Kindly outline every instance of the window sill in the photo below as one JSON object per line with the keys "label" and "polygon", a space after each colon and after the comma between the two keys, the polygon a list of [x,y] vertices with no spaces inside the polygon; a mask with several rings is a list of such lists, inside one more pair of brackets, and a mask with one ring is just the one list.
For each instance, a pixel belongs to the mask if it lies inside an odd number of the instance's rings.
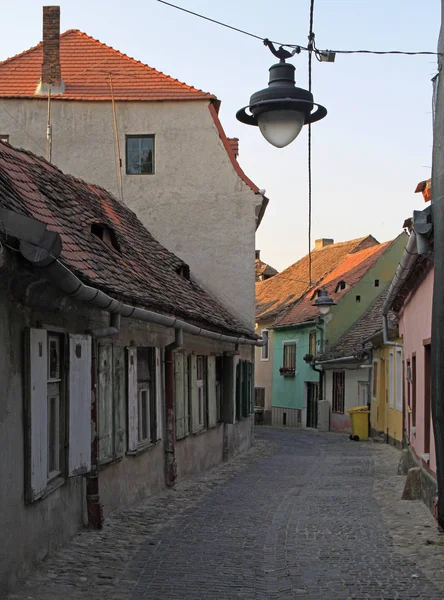
{"label": "window sill", "polygon": [[38,497],[27,502],[27,504],[33,504],[40,501],[44,499],[50,495],[65,484],[66,479],[61,475],[49,482],[47,486],[43,492]]}
{"label": "window sill", "polygon": [[143,444],[142,444],[135,449],[136,450],[127,451],[126,454],[127,455],[131,457],[137,456],[146,452],[152,449],[157,446],[160,441],[161,440],[157,440],[155,443],[151,442]]}
{"label": "window sill", "polygon": [[107,459],[99,463],[99,470],[122,461],[123,457],[124,456],[118,456],[120,457],[115,457]]}
{"label": "window sill", "polygon": [[195,432],[193,432],[194,437],[195,436],[198,436],[203,434],[208,430],[204,427],[201,428]]}

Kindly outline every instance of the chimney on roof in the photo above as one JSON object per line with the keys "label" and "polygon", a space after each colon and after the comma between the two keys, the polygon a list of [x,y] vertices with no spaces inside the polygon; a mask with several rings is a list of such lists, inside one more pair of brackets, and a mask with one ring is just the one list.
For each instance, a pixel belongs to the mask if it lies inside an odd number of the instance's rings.
{"label": "chimney on roof", "polygon": [[229,143],[232,150],[236,159],[238,159],[237,158],[239,154],[239,139],[237,138],[228,138]]}
{"label": "chimney on roof", "polygon": [[60,52],[60,6],[43,6],[43,57],[42,64],[41,79],[36,90],[36,94],[43,94],[47,95],[50,90],[51,94],[62,94],[64,91],[64,86],[61,75]]}
{"label": "chimney on roof", "polygon": [[334,243],[334,240],[329,238],[323,238],[315,240],[315,250],[319,250],[325,247]]}

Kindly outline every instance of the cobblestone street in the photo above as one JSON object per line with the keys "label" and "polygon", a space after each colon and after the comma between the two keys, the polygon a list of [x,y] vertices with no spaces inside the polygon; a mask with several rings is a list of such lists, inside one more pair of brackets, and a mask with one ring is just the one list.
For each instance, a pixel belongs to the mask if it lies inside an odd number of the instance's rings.
{"label": "cobblestone street", "polygon": [[100,532],[82,532],[65,548],[57,552],[29,577],[28,581],[9,596],[10,600],[143,600],[280,599],[338,600],[345,599],[444,599],[444,549],[431,516],[421,503],[399,501],[404,478],[396,475],[398,452],[386,446],[370,443],[357,444],[340,435],[298,430],[261,428],[258,432],[259,443],[247,454],[158,496],[139,507],[112,516]]}

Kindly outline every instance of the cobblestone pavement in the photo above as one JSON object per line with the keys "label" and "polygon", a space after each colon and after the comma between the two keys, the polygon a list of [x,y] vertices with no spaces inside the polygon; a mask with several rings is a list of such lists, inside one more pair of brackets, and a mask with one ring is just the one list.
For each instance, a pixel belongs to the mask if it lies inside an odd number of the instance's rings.
{"label": "cobblestone pavement", "polygon": [[422,503],[399,501],[403,478],[395,475],[398,455],[395,450],[378,444],[349,442],[345,436],[298,430],[260,428],[258,445],[247,454],[158,496],[136,509],[116,514],[101,532],[81,532],[67,548],[58,552],[30,577],[25,585],[9,596],[9,600],[197,600],[206,599],[284,600],[298,598],[310,600],[373,599],[444,599],[442,575],[444,564],[444,552],[432,520]]}

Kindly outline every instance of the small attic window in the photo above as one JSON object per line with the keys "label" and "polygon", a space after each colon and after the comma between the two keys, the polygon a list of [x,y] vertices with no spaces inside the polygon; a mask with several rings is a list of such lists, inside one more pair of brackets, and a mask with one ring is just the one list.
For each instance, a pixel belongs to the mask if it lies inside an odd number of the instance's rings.
{"label": "small attic window", "polygon": [[343,280],[342,280],[337,284],[336,288],[335,293],[339,293],[338,292],[346,289],[347,287],[347,283]]}
{"label": "small attic window", "polygon": [[360,303],[361,299],[361,296],[360,295],[356,295],[356,302],[359,303]]}
{"label": "small attic window", "polygon": [[374,285],[375,287],[379,287],[379,279],[375,279],[374,281]]}
{"label": "small attic window", "polygon": [[91,233],[97,237],[101,240],[108,246],[113,248],[118,251],[120,251],[116,236],[113,230],[108,225],[101,223],[91,223]]}
{"label": "small attic window", "polygon": [[177,268],[177,273],[183,277],[187,280],[190,281],[190,269],[189,265],[185,264],[182,265]]}

